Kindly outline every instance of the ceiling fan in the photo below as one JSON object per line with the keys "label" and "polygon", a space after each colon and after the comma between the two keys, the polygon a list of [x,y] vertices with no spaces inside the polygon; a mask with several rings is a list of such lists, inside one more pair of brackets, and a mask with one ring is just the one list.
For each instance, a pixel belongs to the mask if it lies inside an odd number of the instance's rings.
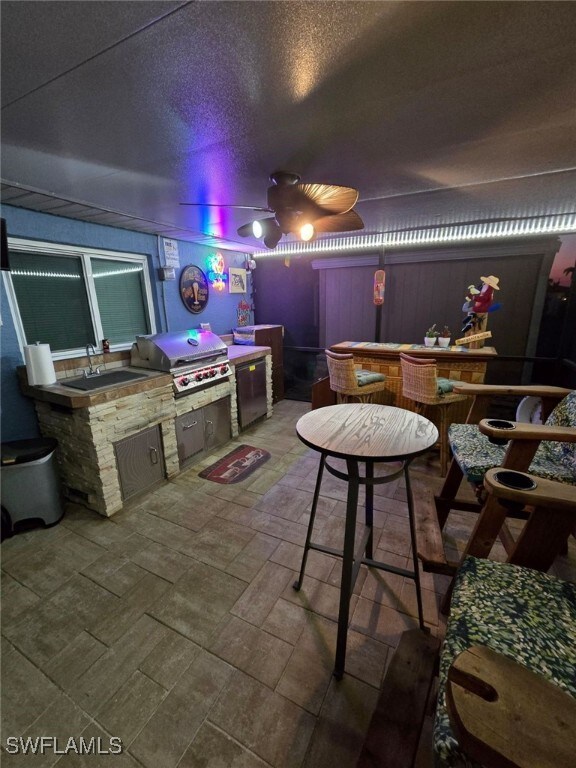
{"label": "ceiling fan", "polygon": [[[251,236],[262,237],[265,246],[271,249],[275,248],[283,235],[294,234],[304,241],[312,240],[320,232],[342,232],[362,229],[364,225],[362,219],[352,208],[358,200],[359,192],[353,188],[326,184],[300,183],[300,176],[296,173],[284,171],[275,171],[269,177],[272,184],[267,191],[267,207],[257,207],[228,205],[215,207],[226,207],[245,208],[274,214],[273,216],[248,222],[237,230],[239,236],[246,237]],[[202,205],[195,203],[180,203],[184,205]]]}

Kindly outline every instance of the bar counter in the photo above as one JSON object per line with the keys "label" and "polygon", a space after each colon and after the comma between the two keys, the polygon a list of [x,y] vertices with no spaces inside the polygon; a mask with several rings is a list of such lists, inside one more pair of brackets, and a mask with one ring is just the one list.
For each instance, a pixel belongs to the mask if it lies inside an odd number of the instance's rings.
{"label": "bar counter", "polygon": [[[362,342],[345,341],[330,346],[331,350],[338,353],[353,353],[354,361],[358,368],[384,374],[386,378],[386,388],[381,392],[374,395],[373,402],[414,410],[414,402],[402,396],[402,376],[400,360],[400,353],[436,360],[438,367],[438,376],[453,380],[478,384],[484,382],[488,362],[498,356],[494,347],[483,347],[479,349],[469,349],[464,346],[453,346],[442,348],[438,346],[428,347],[419,344]],[[452,406],[451,414],[454,422],[464,422],[469,408],[469,400]]]}

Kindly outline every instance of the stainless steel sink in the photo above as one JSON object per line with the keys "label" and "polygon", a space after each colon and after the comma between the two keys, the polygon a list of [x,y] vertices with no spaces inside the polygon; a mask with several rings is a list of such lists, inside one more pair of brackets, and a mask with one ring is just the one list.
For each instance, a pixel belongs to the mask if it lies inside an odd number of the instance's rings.
{"label": "stainless steel sink", "polygon": [[120,370],[114,370],[91,376],[68,380],[61,380],[59,383],[64,386],[86,391],[90,391],[101,388],[128,382],[139,379],[147,378],[147,374]]}

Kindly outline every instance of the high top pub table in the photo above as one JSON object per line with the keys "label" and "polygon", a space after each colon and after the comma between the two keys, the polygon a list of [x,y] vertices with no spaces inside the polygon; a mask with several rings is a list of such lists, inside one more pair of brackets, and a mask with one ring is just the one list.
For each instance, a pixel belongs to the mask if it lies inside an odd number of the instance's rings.
{"label": "high top pub table", "polygon": [[[362,564],[413,579],[415,583],[420,628],[424,630],[412,495],[408,470],[411,460],[429,450],[438,441],[438,431],[430,421],[416,413],[395,407],[363,403],[328,406],[309,412],[297,421],[296,430],[301,441],[321,455],[299,578],[294,584],[294,589],[299,590],[303,581],[308,553],[312,549],[342,558],[342,570],[334,676],[340,680],[344,674],[350,599],[358,573]],[[373,560],[373,485],[392,481],[403,474],[405,475],[413,564],[412,571]],[[348,483],[344,545],[342,551],[311,542],[324,467],[332,474]],[[357,509],[360,484],[366,486],[365,515],[365,531],[359,546],[355,553],[355,540]],[[400,468],[393,468],[386,476],[374,477],[374,464],[381,462],[401,462]],[[346,460],[347,472],[340,471],[327,463],[327,456]],[[359,464],[365,464],[365,475],[360,475]]]}

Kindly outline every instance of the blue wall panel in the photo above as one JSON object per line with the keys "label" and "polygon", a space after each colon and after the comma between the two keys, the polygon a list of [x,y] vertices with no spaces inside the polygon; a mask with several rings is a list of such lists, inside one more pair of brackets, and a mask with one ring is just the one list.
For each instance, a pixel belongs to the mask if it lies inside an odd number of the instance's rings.
{"label": "blue wall panel", "polygon": [[[179,281],[180,274],[187,266],[194,265],[198,267],[207,275],[210,269],[209,262],[211,257],[217,253],[217,249],[197,245],[189,242],[179,241],[179,255],[181,268],[176,280],[167,281],[159,284],[159,301],[163,307],[165,304],[168,321],[168,329],[172,331],[198,327],[203,323],[210,323],[213,331],[221,335],[229,333],[237,324],[237,309],[240,299],[252,303],[248,294],[229,294],[227,285],[221,292],[210,287],[209,299],[204,311],[199,314],[190,313],[180,298]],[[245,255],[226,251],[220,251],[224,258],[226,273],[229,267],[244,267]]]}
{"label": "blue wall panel", "polygon": [[0,330],[1,354],[1,414],[2,418],[1,429],[1,435],[2,441],[22,439],[40,436],[33,402],[27,398],[22,397],[17,382],[15,368],[23,363],[22,355],[13,323],[5,289],[4,280],[0,280],[0,286],[2,326]]}
{"label": "blue wall panel", "polygon": [[[237,324],[237,306],[241,298],[251,303],[251,296],[212,290],[205,310],[199,314],[191,314],[180,299],[179,286],[179,274],[187,265],[194,264],[207,273],[209,257],[216,253],[216,249],[181,241],[178,242],[181,268],[176,275],[176,280],[162,282],[158,280],[158,269],[161,263],[156,236],[26,210],[10,206],[2,206],[2,217],[6,219],[8,236],[35,239],[42,241],[142,254],[147,255],[153,294],[157,332],[180,330],[199,327],[200,323],[210,323],[213,330],[219,334],[229,333]],[[15,368],[25,362],[18,344],[13,320],[7,300],[4,283],[1,290],[2,312],[2,325],[0,329],[0,340],[2,360],[1,379],[1,433],[3,441],[38,436],[38,427],[32,402],[21,395],[17,383]],[[246,258],[242,255],[222,250],[226,267],[242,267]]]}

